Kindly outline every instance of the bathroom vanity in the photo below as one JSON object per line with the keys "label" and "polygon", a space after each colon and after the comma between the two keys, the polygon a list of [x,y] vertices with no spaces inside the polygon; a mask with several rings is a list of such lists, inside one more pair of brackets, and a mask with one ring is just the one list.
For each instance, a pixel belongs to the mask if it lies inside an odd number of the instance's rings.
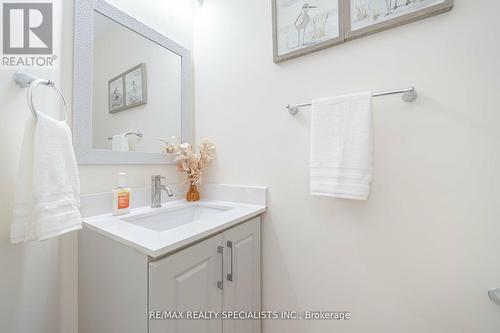
{"label": "bathroom vanity", "polygon": [[[169,201],[160,208],[140,207],[132,209],[132,213],[122,216],[113,216],[109,213],[85,218],[79,242],[79,333],[201,332],[239,332],[260,332],[260,320],[223,320],[222,312],[243,311],[260,312],[260,216],[265,210],[265,189],[210,185],[204,191],[205,200],[193,203],[182,200]],[[85,205],[101,202],[107,194],[101,194],[96,198],[84,198]],[[211,319],[188,320],[190,315],[212,316]],[[173,319],[181,314],[185,319]]]}
{"label": "bathroom vanity", "polygon": [[[221,311],[260,311],[260,216],[266,208],[265,188],[212,185],[204,185],[201,202],[189,203],[181,199],[186,192],[185,188],[172,189],[177,197],[161,205],[160,196],[149,197],[149,189],[131,191],[132,211],[128,214],[116,217],[111,215],[111,193],[82,197],[83,228],[79,237],[79,333],[143,333],[170,332],[201,333],[260,332],[260,320],[222,320]],[[173,137],[192,144],[194,135],[191,51],[171,39],[103,0],[75,0],[73,141],[78,164],[149,165],[176,164],[174,157],[163,152],[164,139]],[[209,320],[175,320],[167,316],[174,311],[210,311],[220,315]],[[153,188],[160,185],[160,176]]]}

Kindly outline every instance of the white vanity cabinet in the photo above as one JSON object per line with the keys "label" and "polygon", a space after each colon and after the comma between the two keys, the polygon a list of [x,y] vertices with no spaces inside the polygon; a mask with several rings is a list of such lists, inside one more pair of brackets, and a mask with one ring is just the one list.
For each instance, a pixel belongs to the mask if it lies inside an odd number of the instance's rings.
{"label": "white vanity cabinet", "polygon": [[[247,311],[260,312],[260,218],[256,218],[196,244],[165,258],[149,263],[149,311],[207,311],[217,312],[222,316],[222,311]],[[260,320],[219,320],[150,320],[150,333],[180,332],[235,333],[260,333]]]}
{"label": "white vanity cabinet", "polygon": [[[218,288],[218,283],[222,279],[223,261],[222,253],[219,253],[218,248],[222,246],[223,236],[220,234],[200,242],[163,259],[149,263],[149,311],[181,311],[185,313],[189,311],[220,311],[222,307],[222,290]],[[151,320],[149,333],[180,332],[196,332],[217,333],[222,332],[222,320],[167,320]]]}
{"label": "white vanity cabinet", "polygon": [[[224,276],[223,295],[223,311],[248,311],[259,312],[261,309],[261,288],[260,284],[261,280],[260,261],[260,222],[258,218],[228,230],[223,234],[225,246]],[[261,324],[260,320],[223,320],[223,333],[255,333],[260,332]]]}
{"label": "white vanity cabinet", "polygon": [[[140,253],[134,249],[86,228],[80,234],[79,329],[79,333],[161,333],[259,333],[261,328],[260,320],[227,320],[222,318],[222,311],[247,311],[259,312],[261,304],[260,289],[260,217],[256,217],[159,258],[154,258]],[[177,311],[212,311],[219,314],[218,319],[202,320],[148,319],[150,311],[170,312]]]}

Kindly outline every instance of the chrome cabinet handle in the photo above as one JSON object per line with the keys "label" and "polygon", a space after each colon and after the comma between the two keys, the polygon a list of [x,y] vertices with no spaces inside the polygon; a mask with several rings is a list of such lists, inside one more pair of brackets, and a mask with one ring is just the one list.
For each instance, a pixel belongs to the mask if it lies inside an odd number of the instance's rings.
{"label": "chrome cabinet handle", "polygon": [[[224,247],[221,245],[220,244],[217,248],[217,252],[222,255],[221,256],[222,264],[224,261]],[[223,287],[223,270],[221,270],[221,280],[217,281],[217,288],[221,289],[222,291]]]}
{"label": "chrome cabinet handle", "polygon": [[491,300],[498,305],[500,305],[500,288],[493,288],[495,289],[491,289],[488,291],[488,295]]}
{"label": "chrome cabinet handle", "polygon": [[229,281],[233,281],[233,246],[233,242],[231,241],[227,241],[227,246],[230,250],[231,255],[230,262],[230,271],[227,275],[227,280]]}

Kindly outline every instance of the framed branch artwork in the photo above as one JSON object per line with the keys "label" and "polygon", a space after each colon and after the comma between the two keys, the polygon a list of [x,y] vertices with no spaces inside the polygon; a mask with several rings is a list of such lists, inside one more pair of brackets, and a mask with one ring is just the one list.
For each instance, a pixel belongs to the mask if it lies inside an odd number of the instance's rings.
{"label": "framed branch artwork", "polygon": [[447,11],[452,9],[453,4],[453,0],[349,0],[347,3],[348,24],[346,28],[346,39],[352,39],[357,38],[411,22]]}
{"label": "framed branch artwork", "polygon": [[147,88],[146,71],[145,64],[141,63],[124,73],[125,91],[125,104],[127,108],[130,108],[147,103]]}
{"label": "framed branch artwork", "polygon": [[346,41],[361,37],[451,10],[453,6],[453,0],[272,0],[273,24],[273,48],[274,62],[277,63],[301,56],[340,44]]}

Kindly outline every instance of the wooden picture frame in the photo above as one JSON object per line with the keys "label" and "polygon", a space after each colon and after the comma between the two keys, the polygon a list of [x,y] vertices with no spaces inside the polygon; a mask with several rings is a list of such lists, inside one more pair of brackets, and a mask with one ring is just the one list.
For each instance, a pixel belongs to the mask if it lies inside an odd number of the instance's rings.
{"label": "wooden picture frame", "polygon": [[[137,65],[113,78],[108,81],[108,97],[109,113],[115,113],[147,103],[147,80],[146,65],[143,63]],[[117,91],[119,86],[120,80],[122,88],[121,91]],[[120,94],[122,103],[120,104],[117,99]],[[140,76],[140,80],[136,80],[138,76]]]}
{"label": "wooden picture frame", "polygon": [[[272,0],[272,15],[273,37],[273,59],[275,63],[279,63],[291,59],[298,57],[340,44],[344,42],[344,32],[345,24],[343,20],[345,10],[344,7],[344,0],[316,0],[314,3],[317,7],[312,7],[309,9],[322,7],[317,5],[322,1],[327,3],[331,1],[334,8],[336,3],[337,21],[338,36],[329,38],[325,33],[325,26],[331,22],[332,18],[328,15],[336,10],[335,9],[319,14],[313,18],[309,17],[308,21],[316,19],[313,36],[311,39],[316,39],[317,42],[309,40],[307,45],[305,46],[307,23],[302,32],[302,41],[301,38],[301,29],[296,24],[297,34],[297,48],[292,48],[287,52],[283,52],[283,47],[280,45],[283,41],[283,28],[279,23],[280,11],[279,2],[283,0]],[[309,8],[303,8],[308,4],[313,4],[312,1],[302,1],[296,9],[297,19],[304,14],[304,9],[307,16]],[[288,27],[298,22],[294,20],[289,21]],[[322,30],[316,30],[316,24],[321,27],[317,28]],[[302,12],[299,10],[302,6]],[[323,26],[321,26],[323,20]]]}
{"label": "wooden picture frame", "polygon": [[[412,22],[449,11],[453,8],[453,4],[454,0],[435,0],[436,4],[426,6],[422,1],[416,2],[409,0],[394,0],[394,8],[392,8],[392,1],[387,2],[389,7],[394,11],[405,6],[418,6],[418,4],[425,6],[425,7],[419,8],[406,14],[396,15],[392,14],[394,18],[383,19],[391,14],[390,9],[389,8],[383,16],[381,12],[379,17],[382,17],[378,23],[369,24],[363,27],[353,29],[353,13],[352,11],[353,3],[360,0],[345,0],[345,12],[344,16],[346,17],[345,38],[346,41],[358,38]],[[427,1],[431,2],[434,0],[429,0]],[[369,15],[368,13],[364,15]]]}

